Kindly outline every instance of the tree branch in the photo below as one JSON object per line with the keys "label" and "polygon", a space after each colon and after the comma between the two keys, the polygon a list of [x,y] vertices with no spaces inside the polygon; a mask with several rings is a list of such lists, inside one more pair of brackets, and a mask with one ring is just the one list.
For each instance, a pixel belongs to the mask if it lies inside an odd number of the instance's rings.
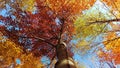
{"label": "tree branch", "polygon": [[64,18],[60,18],[61,26],[60,32],[58,40],[58,44],[62,43],[61,42],[61,36],[63,32],[64,28],[64,23],[65,19]]}
{"label": "tree branch", "polygon": [[[36,37],[30,37],[26,36],[28,37],[24,36],[17,35],[9,31],[4,28],[5,29],[1,29],[1,32],[5,35],[10,36],[10,40],[11,38],[13,41],[14,37],[16,38],[20,37],[25,38],[32,38],[37,39],[43,42],[47,43],[52,46],[54,47],[56,46],[42,38]],[[16,40],[14,40],[14,42],[19,42]]]}
{"label": "tree branch", "polygon": [[109,42],[114,41],[120,39],[120,37],[118,37],[108,40],[102,42],[108,42],[104,44],[106,44],[111,43]]}
{"label": "tree branch", "polygon": [[37,39],[50,45],[54,47],[56,46],[51,43],[42,38],[36,37],[30,37],[26,36],[28,37],[23,36],[19,36],[19,37],[26,38],[32,38]]}
{"label": "tree branch", "polygon": [[110,22],[114,22],[118,21],[116,22],[120,21],[120,19],[111,19],[109,20],[104,20],[100,21],[88,22],[89,24],[88,25],[94,24],[97,23],[103,23]]}

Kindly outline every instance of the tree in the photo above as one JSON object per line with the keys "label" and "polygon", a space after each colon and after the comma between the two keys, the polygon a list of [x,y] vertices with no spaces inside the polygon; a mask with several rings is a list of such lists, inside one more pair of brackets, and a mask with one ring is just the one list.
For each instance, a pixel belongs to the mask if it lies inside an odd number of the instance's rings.
{"label": "tree", "polygon": [[[65,68],[69,68],[73,66],[73,68],[76,68],[74,61],[72,58],[73,54],[71,51],[71,49],[73,45],[71,44],[71,40],[78,40],[77,46],[81,49],[83,47],[87,47],[83,49],[87,49],[88,50],[95,46],[87,46],[90,45],[95,42],[92,41],[94,41],[93,39],[97,36],[104,33],[109,30],[106,27],[106,25],[111,24],[108,22],[119,21],[120,19],[118,18],[113,18],[115,19],[109,18],[109,19],[104,15],[106,14],[102,13],[96,9],[96,10],[90,12],[91,11],[82,12],[83,10],[88,9],[95,3],[95,0],[49,0],[18,0],[14,1],[6,0],[7,1],[1,0],[2,5],[1,3],[0,5],[1,7],[0,9],[3,10],[1,11],[6,10],[7,15],[1,15],[0,17],[0,21],[4,24],[0,26],[1,29],[0,29],[4,36],[8,38],[11,42],[14,42],[17,46],[18,47],[22,48],[24,54],[30,53],[28,56],[30,55],[30,58],[46,56],[50,58],[51,62],[56,56],[57,58],[57,62],[55,65],[56,68],[61,68],[61,67]],[[102,1],[108,3],[110,2],[104,1]],[[32,63],[30,62],[25,62],[28,63]],[[66,62],[63,64],[61,63]],[[113,13],[112,17],[114,15]],[[27,66],[26,64],[25,67]]]}
{"label": "tree", "polygon": [[[49,56],[51,59],[55,58],[55,54],[57,57],[62,57],[63,53],[62,55],[57,55],[60,54],[60,52],[58,50],[67,52],[65,53],[66,57],[60,59],[58,58],[58,62],[61,61],[63,62],[65,60],[69,62],[70,60],[67,58],[71,58],[66,54],[69,53],[66,48],[69,46],[67,45],[66,47],[64,44],[65,50],[62,50],[60,47],[62,42],[64,42],[66,44],[70,41],[74,32],[72,23],[73,25],[74,18],[76,14],[80,14],[82,10],[90,7],[94,2],[94,0],[90,1],[86,1],[82,0],[83,1],[75,0],[70,1],[68,0],[47,0],[39,1],[41,0],[35,0],[36,5],[35,6],[36,10],[34,11],[29,11],[31,9],[24,9],[23,5],[25,6],[33,6],[33,3],[30,2],[30,4],[28,3],[25,5],[26,1],[24,0],[23,2],[15,1],[13,3],[9,1],[5,3],[9,5],[11,9],[10,13],[7,17],[3,16],[1,16],[1,20],[5,25],[6,26],[2,27],[1,26],[2,30],[1,32],[11,40],[17,44],[23,47],[24,52],[27,53],[27,51],[29,51],[33,53],[35,57],[40,57],[43,55]],[[69,63],[66,62],[66,66],[68,64],[69,67]],[[34,0],[30,0],[33,2],[34,2]],[[35,13],[33,14],[32,12],[33,12]],[[16,11],[11,11],[14,10]],[[84,3],[85,2],[87,3]],[[12,5],[13,4],[15,5]],[[36,33],[37,32],[39,33]]]}
{"label": "tree", "polygon": [[[89,13],[94,11],[88,11],[88,15],[87,12],[85,14],[78,18],[78,19],[75,24],[76,26],[77,35],[79,32],[80,34],[76,37],[80,39],[81,40],[77,40],[81,42],[77,42],[77,46],[81,46],[78,48],[81,49],[84,53],[86,48],[88,50],[95,45],[94,47],[96,47],[95,42],[91,44],[94,40],[91,40],[96,37],[94,36],[99,36],[101,33],[104,38],[104,40],[100,41],[101,42],[96,45],[103,43],[104,47],[97,48],[101,50],[98,50],[98,55],[102,61],[105,61],[110,67],[111,68],[116,68],[115,65],[119,65],[120,64],[119,59],[120,59],[119,56],[120,53],[118,52],[120,51],[119,48],[119,20],[120,22],[119,15],[119,3],[118,5],[119,0],[115,0],[111,1],[107,0],[101,0],[101,1],[106,8],[107,10],[107,14],[106,11],[103,13],[101,13],[98,9],[95,13],[95,10],[93,14]],[[112,7],[110,8],[107,6],[108,5]],[[83,22],[81,25],[80,22]],[[87,39],[87,40],[85,39],[86,37]],[[88,45],[92,44],[91,45],[91,46]],[[105,4],[107,3],[107,5]],[[81,43],[83,44],[80,44]]]}
{"label": "tree", "polygon": [[109,26],[112,27],[108,30],[110,31],[107,31],[105,36],[104,39],[103,43],[105,48],[100,49],[100,52],[99,50],[98,54],[102,61],[106,61],[108,65],[112,68],[116,68],[115,65],[119,65],[120,63],[119,61],[120,57],[119,59],[120,52],[119,48],[120,50],[119,43],[119,23],[120,19],[119,21],[120,14],[119,16],[120,13],[119,12],[120,8],[119,7],[120,5],[118,4],[120,1],[118,0],[109,1],[107,0],[101,0],[107,3],[107,5],[111,6],[110,10],[109,8],[111,15],[112,13],[112,17],[116,18],[114,20],[110,20],[109,22]]}
{"label": "tree", "polygon": [[[119,60],[120,60],[119,56],[120,54],[119,39],[120,41],[119,37],[119,33],[117,33],[119,30],[119,24],[114,24],[112,21],[111,23],[112,28],[111,32],[108,32],[106,38],[105,36],[105,40],[106,40],[108,41],[104,41],[103,44],[105,45],[105,49],[101,49],[99,53],[99,55],[102,59],[102,61],[105,60],[103,61],[108,61],[112,63],[115,68],[114,63],[115,65],[120,64]],[[105,50],[106,50],[106,51],[105,52]]]}

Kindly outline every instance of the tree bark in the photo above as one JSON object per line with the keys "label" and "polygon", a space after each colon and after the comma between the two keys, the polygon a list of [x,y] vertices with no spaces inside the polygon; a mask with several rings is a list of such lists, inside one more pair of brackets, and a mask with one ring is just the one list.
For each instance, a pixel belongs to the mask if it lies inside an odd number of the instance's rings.
{"label": "tree bark", "polygon": [[68,53],[67,49],[66,44],[58,44],[56,47],[56,52],[58,60],[55,65],[55,68],[76,68],[76,66],[74,60],[73,61],[72,57],[69,56]]}

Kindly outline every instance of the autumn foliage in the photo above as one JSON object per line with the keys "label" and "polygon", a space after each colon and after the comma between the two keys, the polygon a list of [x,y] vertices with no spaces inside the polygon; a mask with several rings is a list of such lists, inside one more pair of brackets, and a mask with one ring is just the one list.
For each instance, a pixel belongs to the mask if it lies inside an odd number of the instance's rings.
{"label": "autumn foliage", "polygon": [[[88,2],[85,0],[85,4],[83,4],[84,2],[84,0],[83,1],[75,0],[70,1],[68,0],[56,0],[58,1],[50,0],[45,0],[39,1],[41,0],[35,0],[36,5],[34,5],[36,9],[35,14],[34,14],[28,10],[31,8],[33,8],[32,7],[34,0],[30,0],[32,1],[30,3],[26,2],[28,3],[25,5],[26,1],[24,0],[24,1],[19,3],[20,2],[19,1],[14,3],[18,3],[16,6],[19,6],[11,8],[17,10],[11,13],[13,14],[7,17],[2,17],[1,19],[4,23],[10,30],[4,30],[2,31],[6,31],[7,36],[12,38],[9,39],[16,40],[22,40],[17,42],[19,43],[20,45],[21,43],[25,50],[26,49],[29,47],[30,47],[32,52],[34,52],[36,56],[42,55],[46,55],[48,54],[48,56],[53,56],[51,55],[52,54],[47,52],[51,51],[53,55],[55,52],[53,46],[55,46],[56,45],[58,41],[59,35],[61,32],[61,26],[63,23],[60,22],[64,19],[65,21],[64,25],[63,25],[64,29],[62,33],[62,39],[63,39],[67,42],[71,39],[72,33],[74,31],[72,23],[73,23],[73,19],[72,19],[75,14],[80,14],[82,10],[83,10],[90,7],[94,2],[94,0]],[[23,4],[24,6],[28,6],[30,5],[32,6],[25,10],[23,10]],[[54,45],[52,46],[51,46],[47,43],[42,40],[40,40],[41,38],[50,43]],[[13,18],[14,16],[15,18],[15,19]],[[10,27],[12,28],[9,28]]]}
{"label": "autumn foliage", "polygon": [[113,32],[109,32],[107,34],[105,38],[105,40],[108,40],[102,43],[105,45],[105,50],[101,50],[101,52],[99,54],[100,57],[103,58],[105,59],[103,60],[110,61],[114,61],[115,64],[120,64],[120,57],[119,59],[120,53],[120,45],[119,47],[120,43],[119,44],[120,40],[119,35],[116,34],[118,33],[113,31],[115,31],[119,29],[119,25],[117,24],[111,23],[112,29],[111,31]]}
{"label": "autumn foliage", "polygon": [[[101,49],[99,55],[102,59],[103,58],[108,61],[111,61],[111,57],[115,62],[116,64],[120,64],[120,59],[118,56],[120,55],[119,50],[120,52],[119,42],[120,40],[117,35],[114,31],[119,29],[119,26],[117,26],[109,22],[115,21],[119,21],[119,10],[120,9],[119,0],[112,0],[114,1],[108,0],[98,0],[106,4],[111,7],[109,11],[112,13],[116,12],[116,14],[112,14],[117,18],[110,20],[106,18],[105,14],[100,12],[101,11],[95,10],[90,12],[90,11],[86,9],[91,9],[94,3],[95,5],[96,0],[14,0],[9,0],[3,1],[5,0],[0,0],[0,11],[4,11],[7,13],[3,15],[2,16],[2,12],[0,16],[0,22],[4,25],[0,25],[0,34],[1,32],[0,39],[0,59],[1,57],[5,60],[1,62],[6,65],[11,65],[13,62],[16,66],[24,68],[29,68],[29,66],[33,68],[43,67],[42,63],[38,61],[42,56],[46,56],[50,58],[51,62],[53,59],[57,57],[59,62],[59,57],[61,57],[62,56],[57,56],[57,49],[59,50],[58,46],[63,42],[68,45],[65,46],[65,51],[71,55],[69,56],[73,56],[73,54],[71,51],[72,46],[71,41],[74,40],[78,40],[78,42],[75,47],[79,49],[83,49],[84,51],[89,50],[93,47],[89,46],[93,41],[88,42],[85,38],[90,39],[87,37],[93,37],[92,39],[99,35],[104,33],[105,32],[107,33],[105,37],[104,36],[105,41],[103,43],[107,52]],[[105,28],[107,24],[111,25],[112,27],[112,31],[114,32],[109,32],[107,28]],[[16,61],[17,58],[21,60],[21,65],[17,65],[15,61]],[[7,63],[3,62],[5,61],[9,61]],[[85,10],[87,10],[86,11],[82,11]],[[6,55],[3,54],[6,53]]]}
{"label": "autumn foliage", "polygon": [[[27,54],[23,53],[23,51],[21,47],[20,47],[10,40],[5,38],[6,37],[0,37],[0,67],[2,68],[11,67],[12,66],[16,68],[27,68],[32,67],[39,68],[43,67],[43,65],[39,60],[39,58],[33,56],[32,53],[25,53]],[[17,61],[18,59],[19,61],[20,62]]]}

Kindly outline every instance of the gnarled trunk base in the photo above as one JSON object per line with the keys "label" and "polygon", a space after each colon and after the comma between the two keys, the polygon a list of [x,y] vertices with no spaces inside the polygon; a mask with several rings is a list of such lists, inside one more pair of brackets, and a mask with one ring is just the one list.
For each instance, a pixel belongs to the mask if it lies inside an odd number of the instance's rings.
{"label": "gnarled trunk base", "polygon": [[55,68],[76,68],[76,66],[73,60],[71,59],[73,58],[68,58],[70,59],[66,59],[58,61],[55,65]]}
{"label": "gnarled trunk base", "polygon": [[76,68],[76,65],[73,59],[69,56],[66,45],[65,43],[60,43],[62,44],[57,45],[56,50],[56,52],[58,60],[56,64],[55,63],[55,68]]}

